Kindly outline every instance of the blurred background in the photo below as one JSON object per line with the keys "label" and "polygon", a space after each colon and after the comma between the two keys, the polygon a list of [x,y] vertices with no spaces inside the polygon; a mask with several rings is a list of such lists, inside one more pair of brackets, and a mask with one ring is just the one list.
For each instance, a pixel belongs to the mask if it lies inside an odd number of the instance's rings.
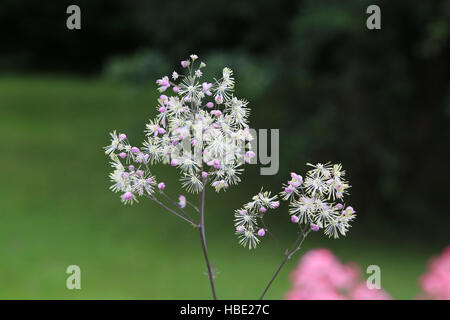
{"label": "blurred background", "polygon": [[[283,256],[269,238],[254,252],[240,247],[234,234],[233,212],[264,186],[276,193],[291,171],[304,174],[307,162],[341,162],[353,187],[348,201],[359,215],[346,239],[330,240],[316,233],[305,241],[305,249],[328,247],[341,261],[353,261],[363,266],[380,265],[383,287],[396,299],[411,299],[419,293],[417,277],[425,271],[427,260],[450,243],[449,187],[450,89],[450,1],[314,1],[310,0],[245,2],[240,0],[194,1],[47,1],[3,0],[0,6],[1,48],[0,53],[0,116],[1,165],[0,206],[0,299],[70,299],[196,299],[211,298],[198,233],[147,201],[124,207],[117,195],[109,191],[109,162],[102,148],[110,142],[108,132],[117,129],[139,145],[144,139],[144,124],[156,114],[156,80],[179,69],[179,61],[196,52],[207,65],[208,72],[219,74],[223,66],[230,66],[236,73],[236,95],[250,100],[252,128],[280,128],[280,171],[275,176],[260,176],[258,166],[247,166],[241,184],[218,196],[210,189],[206,204],[208,249],[219,273],[216,282],[218,298],[249,299],[258,297]],[[295,228],[289,221],[285,204],[266,221],[286,245],[295,239]],[[290,286],[288,276],[295,267],[300,255],[288,263],[266,298],[282,299]],[[154,172],[167,183],[167,192],[175,198],[180,192],[176,169],[161,167]],[[66,290],[66,268],[73,263],[82,267],[82,290]],[[382,30],[366,29],[366,8],[371,4],[380,5]],[[71,3],[81,7],[81,30],[66,29],[66,9]]]}

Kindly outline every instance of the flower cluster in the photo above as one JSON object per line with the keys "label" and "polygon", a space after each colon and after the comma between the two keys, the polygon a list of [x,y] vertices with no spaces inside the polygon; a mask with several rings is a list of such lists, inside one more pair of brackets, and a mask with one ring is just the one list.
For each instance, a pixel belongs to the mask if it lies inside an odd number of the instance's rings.
{"label": "flower cluster", "polygon": [[271,192],[264,192],[261,190],[258,194],[253,197],[251,202],[245,204],[243,208],[235,211],[235,220],[236,232],[239,236],[241,245],[250,247],[249,249],[255,248],[260,241],[257,237],[264,237],[266,230],[258,225],[262,222],[262,218],[268,209],[274,209],[279,207],[280,203],[275,200],[278,196],[271,197]]}
{"label": "flower cluster", "polygon": [[340,164],[319,164],[314,165],[307,164],[314,168],[308,171],[304,183],[301,176],[295,174],[291,174],[292,178],[285,187],[281,195],[285,199],[291,199],[289,212],[292,222],[310,224],[314,232],[324,228],[324,233],[330,237],[338,238],[340,234],[344,236],[348,230],[351,221],[356,217],[354,209],[351,206],[345,207],[343,203],[343,198],[349,187],[348,182],[344,180],[345,172]]}
{"label": "flower cluster", "polygon": [[[290,209],[291,221],[299,226],[306,225],[314,232],[324,228],[324,233],[330,237],[339,238],[339,233],[345,236],[352,220],[356,217],[354,209],[350,206],[346,207],[341,203],[349,187],[348,182],[344,180],[345,172],[340,164],[333,165],[329,164],[320,164],[315,165],[309,164],[313,169],[307,172],[305,181],[298,173],[291,172],[291,179],[284,185],[280,195],[281,200],[290,201]],[[278,195],[271,197],[269,192],[261,192],[242,208],[235,211],[235,220],[236,232],[240,239],[240,243],[252,249],[261,241],[257,238],[264,236],[267,229],[259,227],[258,220],[263,224],[262,220],[267,209],[274,209],[279,207]]]}
{"label": "flower cluster", "polygon": [[[191,55],[189,59],[181,61],[181,67],[186,70],[186,74],[172,73],[172,81],[167,75],[156,81],[161,94],[157,102],[157,116],[146,124],[146,139],[142,147],[131,146],[125,134],[111,133],[111,143],[106,148],[106,154],[110,156],[114,171],[110,176],[113,183],[111,190],[122,193],[122,202],[127,203],[137,202],[137,196],[153,194],[156,181],[149,168],[152,164],[161,162],[180,169],[182,186],[190,193],[199,193],[208,183],[217,191],[226,190],[229,186],[240,182],[241,167],[244,162],[250,162],[255,155],[251,150],[252,137],[247,120],[250,111],[245,100],[239,99],[233,95],[235,83],[232,70],[228,68],[223,69],[221,77],[211,82],[201,80],[206,64],[198,61],[198,55]],[[166,186],[162,183],[157,185],[161,191]],[[173,95],[166,94],[171,88]],[[184,201],[180,201],[180,206],[184,206]]]}
{"label": "flower cluster", "polygon": [[381,289],[369,289],[361,276],[360,268],[354,264],[341,264],[332,252],[326,249],[315,249],[306,253],[301,259],[298,266],[291,274],[292,288],[286,295],[286,299],[293,300],[386,300],[391,299],[390,295]]}
{"label": "flower cluster", "polygon": [[421,276],[420,280],[420,284],[422,289],[422,294],[421,298],[433,299],[450,300],[450,245],[444,249],[443,253],[439,256],[432,258],[429,263],[427,272]]}
{"label": "flower cluster", "polygon": [[[112,168],[115,170],[110,174],[110,178],[113,183],[110,189],[115,192],[122,192],[121,199],[125,204],[132,203],[137,200],[137,196],[150,195],[153,193],[156,182],[154,177],[149,170],[145,170],[140,167],[146,166],[148,161],[148,155],[143,153],[136,147],[131,146],[125,134],[122,133],[118,135],[115,131],[111,133],[111,144],[106,147],[106,153],[110,156]],[[128,165],[124,165],[120,159],[127,159]]]}

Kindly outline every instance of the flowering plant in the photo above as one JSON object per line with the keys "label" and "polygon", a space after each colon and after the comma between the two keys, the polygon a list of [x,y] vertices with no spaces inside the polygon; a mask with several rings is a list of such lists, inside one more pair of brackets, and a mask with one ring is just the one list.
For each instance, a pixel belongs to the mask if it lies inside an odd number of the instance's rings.
{"label": "flowering plant", "polygon": [[441,255],[434,257],[430,259],[426,273],[421,276],[419,280],[422,292],[419,298],[425,299],[429,299],[450,300],[450,246],[447,246],[444,250]]}
{"label": "flowering plant", "polygon": [[[232,185],[239,183],[243,163],[250,163],[255,154],[251,149],[252,135],[247,121],[250,111],[247,100],[236,98],[233,93],[235,84],[232,70],[226,67],[222,71],[221,77],[211,82],[201,81],[206,64],[198,61],[198,55],[191,55],[189,59],[181,61],[181,67],[188,71],[183,75],[173,71],[171,78],[165,76],[156,81],[160,95],[156,109],[158,113],[155,119],[149,121],[146,126],[146,139],[141,148],[131,144],[124,133],[111,132],[111,143],[105,147],[106,153],[110,158],[113,171],[110,175],[112,183],[111,190],[120,193],[122,202],[126,204],[132,204],[142,197],[150,199],[171,213],[199,230],[205,260],[213,298],[216,299],[214,280],[214,272],[209,261],[205,235],[205,202],[206,186],[210,186],[217,192],[225,191]],[[240,243],[251,248],[255,247],[268,230],[263,221],[264,214],[269,209],[276,209],[280,204],[278,197],[282,200],[290,200],[291,221],[297,224],[301,233],[291,249],[286,251],[285,259],[265,290],[263,296],[285,262],[297,251],[309,232],[324,229],[325,234],[336,237],[340,234],[345,235],[351,222],[355,217],[352,207],[343,208],[342,199],[350,185],[344,180],[345,173],[340,165],[317,164],[307,173],[305,182],[299,174],[291,173],[291,179],[280,194],[272,197],[269,192],[262,191],[241,209],[235,212],[236,231],[240,238]],[[179,169],[181,185],[188,193],[200,194],[198,206],[189,201],[185,195],[180,195],[177,202],[165,193],[166,183],[157,180],[150,167],[156,163],[168,164]],[[200,214],[197,220],[189,213],[189,209]],[[170,88],[173,92],[172,97],[165,94]]]}
{"label": "flowering plant", "polygon": [[[259,238],[264,237],[267,232],[277,243],[284,252],[284,258],[271,280],[266,287],[260,298],[262,299],[272,283],[286,262],[300,249],[303,242],[311,231],[318,231],[323,228],[325,234],[331,237],[337,238],[341,235],[345,236],[352,220],[356,217],[354,209],[350,206],[344,208],[343,199],[349,187],[348,182],[344,180],[345,174],[340,164],[319,164],[315,165],[308,164],[312,169],[308,171],[304,182],[302,176],[292,172],[290,181],[285,184],[280,194],[272,197],[270,192],[260,192],[252,198],[252,201],[244,205],[244,207],[235,211],[235,218],[236,232],[242,245],[246,246],[250,249],[255,248],[260,241]],[[284,249],[274,235],[269,230],[264,221],[264,217],[268,209],[278,208],[280,204],[278,198],[290,202],[290,208],[291,222],[298,226],[298,237],[288,249]]]}
{"label": "flowering plant", "polygon": [[297,267],[291,274],[292,289],[286,294],[286,299],[291,300],[387,300],[391,299],[390,295],[382,289],[369,289],[366,284],[361,278],[361,269],[354,263],[342,264],[330,250],[326,249],[315,249],[307,252],[301,259]]}

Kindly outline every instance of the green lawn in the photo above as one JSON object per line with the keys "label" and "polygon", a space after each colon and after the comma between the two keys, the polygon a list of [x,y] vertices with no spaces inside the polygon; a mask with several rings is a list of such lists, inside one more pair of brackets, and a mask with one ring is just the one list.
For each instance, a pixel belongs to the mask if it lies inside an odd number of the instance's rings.
{"label": "green lawn", "polygon": [[[140,144],[143,139],[144,124],[154,112],[156,93],[153,87],[136,90],[99,80],[44,76],[38,77],[3,76],[0,80],[0,140],[3,146],[0,160],[2,182],[0,188],[0,299],[43,299],[65,298],[84,299],[201,299],[210,297],[209,288],[197,231],[145,201],[131,207],[122,206],[117,195],[108,191],[108,161],[101,148],[108,142],[108,132],[114,129],[126,131],[130,139]],[[254,299],[260,294],[282,257],[274,245],[268,241],[258,250],[249,252],[238,245],[233,232],[232,214],[259,186],[247,181],[219,197],[209,192],[207,202],[207,230],[208,248],[219,272],[216,284],[219,298]],[[395,298],[410,299],[417,293],[416,280],[425,268],[426,261],[432,253],[438,253],[441,248],[428,248],[369,240],[377,237],[351,237],[337,241],[325,240],[317,234],[306,241],[305,248],[325,246],[331,248],[344,261],[354,261],[365,267],[371,264],[380,265],[382,272],[382,284]],[[267,296],[274,299],[282,298],[289,286],[288,275],[296,263],[296,259],[289,263]],[[67,291],[65,269],[72,264],[80,265],[82,272],[82,290]],[[170,167],[156,170],[157,177],[166,177],[167,193],[178,194],[176,175]],[[277,229],[292,227],[288,222]],[[279,212],[285,221],[285,213]]]}

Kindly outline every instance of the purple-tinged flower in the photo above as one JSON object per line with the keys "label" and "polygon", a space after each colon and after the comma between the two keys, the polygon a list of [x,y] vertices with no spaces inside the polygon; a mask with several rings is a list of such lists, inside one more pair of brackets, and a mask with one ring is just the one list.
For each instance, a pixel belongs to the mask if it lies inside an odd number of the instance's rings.
{"label": "purple-tinged flower", "polygon": [[247,151],[244,156],[244,160],[246,163],[250,163],[252,158],[253,158],[257,155],[252,151]]}
{"label": "purple-tinged flower", "polygon": [[212,94],[209,89],[212,87],[212,83],[203,82],[202,85],[203,93],[204,93],[209,96],[213,95]]}
{"label": "purple-tinged flower", "polygon": [[203,171],[201,174],[203,178],[207,178],[208,177],[208,173]]}
{"label": "purple-tinged flower", "polygon": [[178,86],[174,86],[172,90],[173,90],[174,93],[178,93],[179,91],[179,87]]}
{"label": "purple-tinged flower", "polygon": [[161,79],[156,80],[156,83],[161,86],[160,87],[158,90],[161,92],[163,92],[169,88],[170,86],[170,82],[168,77],[166,76]]}
{"label": "purple-tinged flower", "polygon": [[355,213],[354,209],[350,206],[349,206],[341,213],[346,216],[350,216]]}
{"label": "purple-tinged flower", "polygon": [[291,222],[294,223],[298,223],[299,221],[299,217],[294,215],[292,216],[291,217]]}
{"label": "purple-tinged flower", "polygon": [[212,102],[208,102],[207,104],[206,102],[206,107],[209,108],[213,108],[214,107],[214,103]]}
{"label": "purple-tinged flower", "polygon": [[123,202],[128,201],[132,199],[134,198],[132,197],[134,197],[132,193],[128,191],[129,192],[124,192],[126,193],[122,194],[121,198]]}
{"label": "purple-tinged flower", "polygon": [[265,230],[261,228],[262,229],[259,229],[257,234],[258,234],[259,237],[264,237],[265,235]]}
{"label": "purple-tinged flower", "polygon": [[212,166],[216,169],[220,169],[221,167],[219,160],[215,159],[212,160],[208,162],[207,163],[208,166]]}
{"label": "purple-tinged flower", "polygon": [[220,162],[216,159],[213,160],[213,165],[215,169],[220,169],[221,167],[221,166]]}
{"label": "purple-tinged flower", "polygon": [[245,231],[245,227],[241,225],[236,227],[236,232],[239,233],[243,233]]}
{"label": "purple-tinged flower", "polygon": [[185,196],[184,195],[180,195],[178,198],[179,201],[178,204],[180,207],[181,208],[185,208],[187,201]]}
{"label": "purple-tinged flower", "polygon": [[212,185],[216,190],[216,192],[218,192],[222,189],[224,189],[228,188],[228,183],[224,180],[219,180],[214,182],[213,181]]}
{"label": "purple-tinged flower", "polygon": [[165,188],[166,187],[164,182],[160,182],[158,185],[158,189],[160,190],[164,190]]}
{"label": "purple-tinged flower", "polygon": [[278,201],[273,201],[269,203],[269,207],[272,209],[275,209],[279,207],[280,206],[280,202]]}
{"label": "purple-tinged flower", "polygon": [[341,210],[343,207],[344,206],[340,203],[339,202],[336,206],[337,211],[338,210]]}
{"label": "purple-tinged flower", "polygon": [[310,226],[312,231],[317,232],[319,230],[319,226],[313,223],[311,223]]}
{"label": "purple-tinged flower", "polygon": [[216,116],[216,117],[220,117],[222,114],[223,113],[219,110],[212,110],[211,112],[210,110],[210,114]]}
{"label": "purple-tinged flower", "polygon": [[301,175],[296,174],[295,172],[291,172],[290,174],[292,179],[289,182],[289,183],[292,187],[297,188],[303,183],[303,179]]}
{"label": "purple-tinged flower", "polygon": [[158,109],[160,113],[164,113],[167,109],[167,108],[163,106]]}
{"label": "purple-tinged flower", "polygon": [[128,165],[130,166],[128,168],[130,172],[134,171],[135,169],[136,168],[132,165]]}
{"label": "purple-tinged flower", "polygon": [[133,154],[137,154],[139,152],[139,148],[135,147],[133,147],[132,146],[131,151]]}
{"label": "purple-tinged flower", "polygon": [[158,125],[157,130],[158,134],[163,134],[167,131],[166,130],[162,128]]}
{"label": "purple-tinged flower", "polygon": [[260,207],[259,212],[264,213],[268,210],[264,207]]}
{"label": "purple-tinged flower", "polygon": [[171,166],[173,166],[174,167],[178,165],[179,163],[178,159],[172,159],[171,162]]}
{"label": "purple-tinged flower", "polygon": [[145,181],[149,184],[153,183],[153,179],[151,178],[149,178]]}
{"label": "purple-tinged flower", "polygon": [[215,99],[216,103],[219,104],[223,103],[223,99],[222,94],[221,96],[220,94],[216,96]]}
{"label": "purple-tinged flower", "polygon": [[143,177],[144,173],[142,170],[137,170],[136,173],[136,175],[140,176],[138,177]]}
{"label": "purple-tinged flower", "polygon": [[239,214],[243,216],[248,214],[248,211],[245,209],[241,209],[239,212]]}
{"label": "purple-tinged flower", "polygon": [[168,98],[169,100],[168,96],[164,95],[160,95],[159,101],[160,100],[163,104],[167,104],[168,102]]}
{"label": "purple-tinged flower", "polygon": [[125,152],[121,152],[119,155],[119,157],[123,159],[124,158],[126,157],[126,153]]}
{"label": "purple-tinged flower", "polygon": [[119,140],[124,140],[128,137],[124,134],[123,133],[119,134]]}
{"label": "purple-tinged flower", "polygon": [[184,68],[188,67],[190,65],[190,61],[188,60],[185,60],[181,61],[181,66]]}

